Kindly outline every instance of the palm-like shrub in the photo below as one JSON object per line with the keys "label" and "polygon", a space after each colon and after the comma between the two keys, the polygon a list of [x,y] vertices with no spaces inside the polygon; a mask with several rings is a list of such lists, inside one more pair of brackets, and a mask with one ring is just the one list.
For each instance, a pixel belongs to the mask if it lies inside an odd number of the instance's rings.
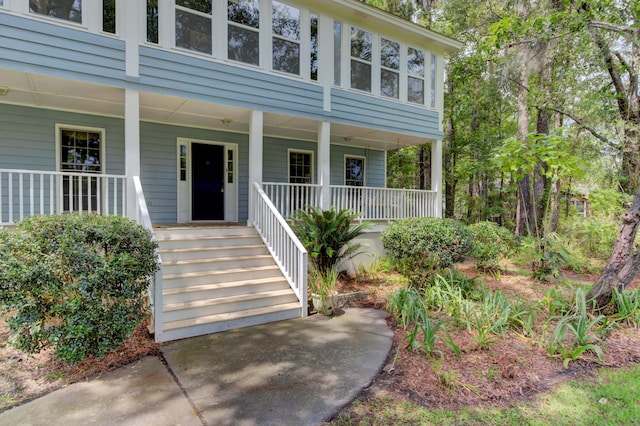
{"label": "palm-like shrub", "polygon": [[334,206],[326,211],[316,207],[309,207],[305,210],[298,210],[290,220],[291,227],[309,253],[312,264],[317,270],[326,275],[342,261],[353,257],[360,253],[361,244],[354,244],[350,242],[371,225],[367,222],[356,224],[352,223],[359,217],[349,209],[336,210]]}

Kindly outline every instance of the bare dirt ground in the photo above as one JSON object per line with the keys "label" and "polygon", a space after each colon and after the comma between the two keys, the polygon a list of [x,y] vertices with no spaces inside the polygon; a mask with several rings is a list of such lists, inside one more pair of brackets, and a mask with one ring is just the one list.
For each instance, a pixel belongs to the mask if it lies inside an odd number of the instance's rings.
{"label": "bare dirt ground", "polygon": [[[421,351],[416,352],[406,348],[405,338],[407,331],[398,326],[391,316],[387,321],[394,331],[394,342],[385,368],[374,380],[371,386],[362,393],[361,399],[376,396],[390,396],[432,408],[454,409],[472,406],[483,406],[506,407],[525,400],[530,400],[561,382],[580,377],[585,377],[602,367],[620,368],[640,362],[640,332],[635,329],[624,328],[613,331],[605,341],[606,349],[604,361],[600,362],[594,354],[572,362],[565,368],[560,358],[551,358],[538,337],[531,338],[512,332],[504,338],[496,339],[486,348],[479,348],[472,333],[465,330],[448,329],[452,338],[462,349],[462,359],[458,360],[452,350],[440,341],[437,346],[443,355],[429,356]],[[507,295],[517,296],[532,302],[541,298],[555,285],[533,282],[529,277],[502,272],[498,277],[484,276],[476,271],[472,263],[465,263],[457,268],[469,276],[479,276],[491,289],[499,289]],[[391,286],[361,279],[357,281],[351,280],[341,281],[341,291],[366,291],[370,295],[365,299],[350,303],[357,305],[379,308],[384,307],[387,297],[395,288]],[[566,277],[583,282],[593,282],[598,276],[567,274]],[[356,413],[346,406],[343,412],[349,412],[352,420],[357,424],[357,420],[363,413]]]}
{"label": "bare dirt ground", "polygon": [[[571,362],[568,368],[564,368],[560,359],[550,358],[541,343],[527,337],[513,333],[502,339],[494,341],[486,350],[478,348],[472,334],[465,330],[450,330],[453,339],[463,350],[462,360],[458,360],[450,349],[439,342],[442,356],[430,357],[423,353],[409,350],[403,342],[406,331],[396,325],[390,316],[388,322],[394,331],[394,344],[388,359],[388,372],[382,371],[361,397],[376,395],[390,395],[429,407],[454,408],[479,405],[508,406],[518,401],[530,399],[561,381],[587,375],[601,366],[621,367],[640,362],[640,332],[632,329],[616,330],[607,338],[604,363],[593,357]],[[159,349],[143,323],[132,338],[120,349],[100,359],[91,358],[72,366],[55,360],[50,350],[34,355],[23,354],[8,346],[9,332],[0,317],[0,412],[72,383],[95,377],[146,356],[158,354]],[[384,309],[388,296],[399,287],[391,276],[383,282],[368,276],[357,278],[349,277],[341,279],[339,286],[340,293],[359,291],[366,293],[366,298],[350,302],[352,305]],[[496,277],[484,277],[487,286],[532,301],[542,298],[553,285],[536,283],[520,275],[504,273]],[[458,267],[469,276],[479,275],[470,263]],[[581,281],[593,281],[593,276],[572,276]]]}

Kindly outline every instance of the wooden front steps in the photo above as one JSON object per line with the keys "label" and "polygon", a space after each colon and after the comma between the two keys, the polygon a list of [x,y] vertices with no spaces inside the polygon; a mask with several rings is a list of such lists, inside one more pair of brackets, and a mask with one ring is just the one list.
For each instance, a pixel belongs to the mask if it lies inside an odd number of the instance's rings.
{"label": "wooden front steps", "polygon": [[162,329],[160,333],[156,332],[156,340],[162,342],[292,318],[302,316],[300,303],[263,243],[255,229],[244,226],[178,227],[159,227],[155,232],[163,262],[163,278]]}

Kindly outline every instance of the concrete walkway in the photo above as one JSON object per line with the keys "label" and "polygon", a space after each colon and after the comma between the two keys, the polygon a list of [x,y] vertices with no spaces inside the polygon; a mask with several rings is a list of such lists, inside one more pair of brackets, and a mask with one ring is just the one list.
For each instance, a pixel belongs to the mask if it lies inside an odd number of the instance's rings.
{"label": "concrete walkway", "polygon": [[77,383],[0,414],[0,425],[155,425],[316,425],[331,417],[368,385],[382,366],[391,347],[392,333],[385,323],[385,312],[375,310],[350,308],[342,315],[329,319],[318,316],[275,323],[177,341],[161,348],[167,365],[158,358],[149,357],[89,382]]}

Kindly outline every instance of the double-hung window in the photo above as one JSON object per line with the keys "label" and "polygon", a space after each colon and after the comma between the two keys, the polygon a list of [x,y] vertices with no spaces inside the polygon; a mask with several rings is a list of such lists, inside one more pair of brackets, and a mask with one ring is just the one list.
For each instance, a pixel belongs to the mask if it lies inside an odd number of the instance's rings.
{"label": "double-hung window", "polygon": [[380,94],[383,96],[398,99],[400,90],[399,86],[400,80],[400,44],[383,38],[381,41],[381,64],[380,87]]}
{"label": "double-hung window", "polygon": [[407,78],[408,88],[408,101],[414,103],[424,105],[425,101],[425,53],[421,50],[409,47],[408,49],[407,62],[407,70],[408,74]]}
{"label": "double-hung window", "polygon": [[296,75],[300,75],[300,42],[301,14],[300,9],[294,7],[274,0],[272,4],[273,9],[272,14],[272,66],[273,70],[280,71]]}
{"label": "double-hung window", "polygon": [[59,171],[64,172],[72,172],[74,175],[63,176],[61,188],[62,204],[63,211],[97,211],[99,207],[100,192],[101,190],[99,178],[94,175],[103,173],[103,149],[104,131],[100,129],[79,129],[58,126],[59,148]]}
{"label": "double-hung window", "polygon": [[44,15],[81,24],[82,22],[82,1],[80,0],[63,1],[57,0],[42,0],[38,1],[29,1],[29,12]]}
{"label": "double-hung window", "polygon": [[178,47],[198,52],[212,54],[212,4],[211,0],[176,0],[175,21],[175,45]]}
{"label": "double-hung window", "polygon": [[260,15],[259,0],[229,0],[227,5],[228,35],[227,49],[228,59],[252,65],[259,66],[259,41]]}
{"label": "double-hung window", "polygon": [[372,50],[373,46],[372,39],[372,33],[353,27],[352,26],[350,43],[351,49],[351,88],[357,89],[362,91],[371,92],[372,86],[371,82],[372,78]]}
{"label": "double-hung window", "polygon": [[312,152],[293,151],[289,151],[289,183],[310,184],[312,183]]}
{"label": "double-hung window", "polygon": [[318,32],[319,19],[318,15],[312,13],[310,16],[310,79],[316,81],[318,80],[319,43]]}
{"label": "double-hung window", "polygon": [[430,94],[431,92],[430,99],[430,107],[435,108],[436,106],[436,73],[437,67],[436,56],[432,54],[431,57],[431,75]]}
{"label": "double-hung window", "polygon": [[116,0],[103,0],[103,14],[102,31],[109,33],[116,34]]}

